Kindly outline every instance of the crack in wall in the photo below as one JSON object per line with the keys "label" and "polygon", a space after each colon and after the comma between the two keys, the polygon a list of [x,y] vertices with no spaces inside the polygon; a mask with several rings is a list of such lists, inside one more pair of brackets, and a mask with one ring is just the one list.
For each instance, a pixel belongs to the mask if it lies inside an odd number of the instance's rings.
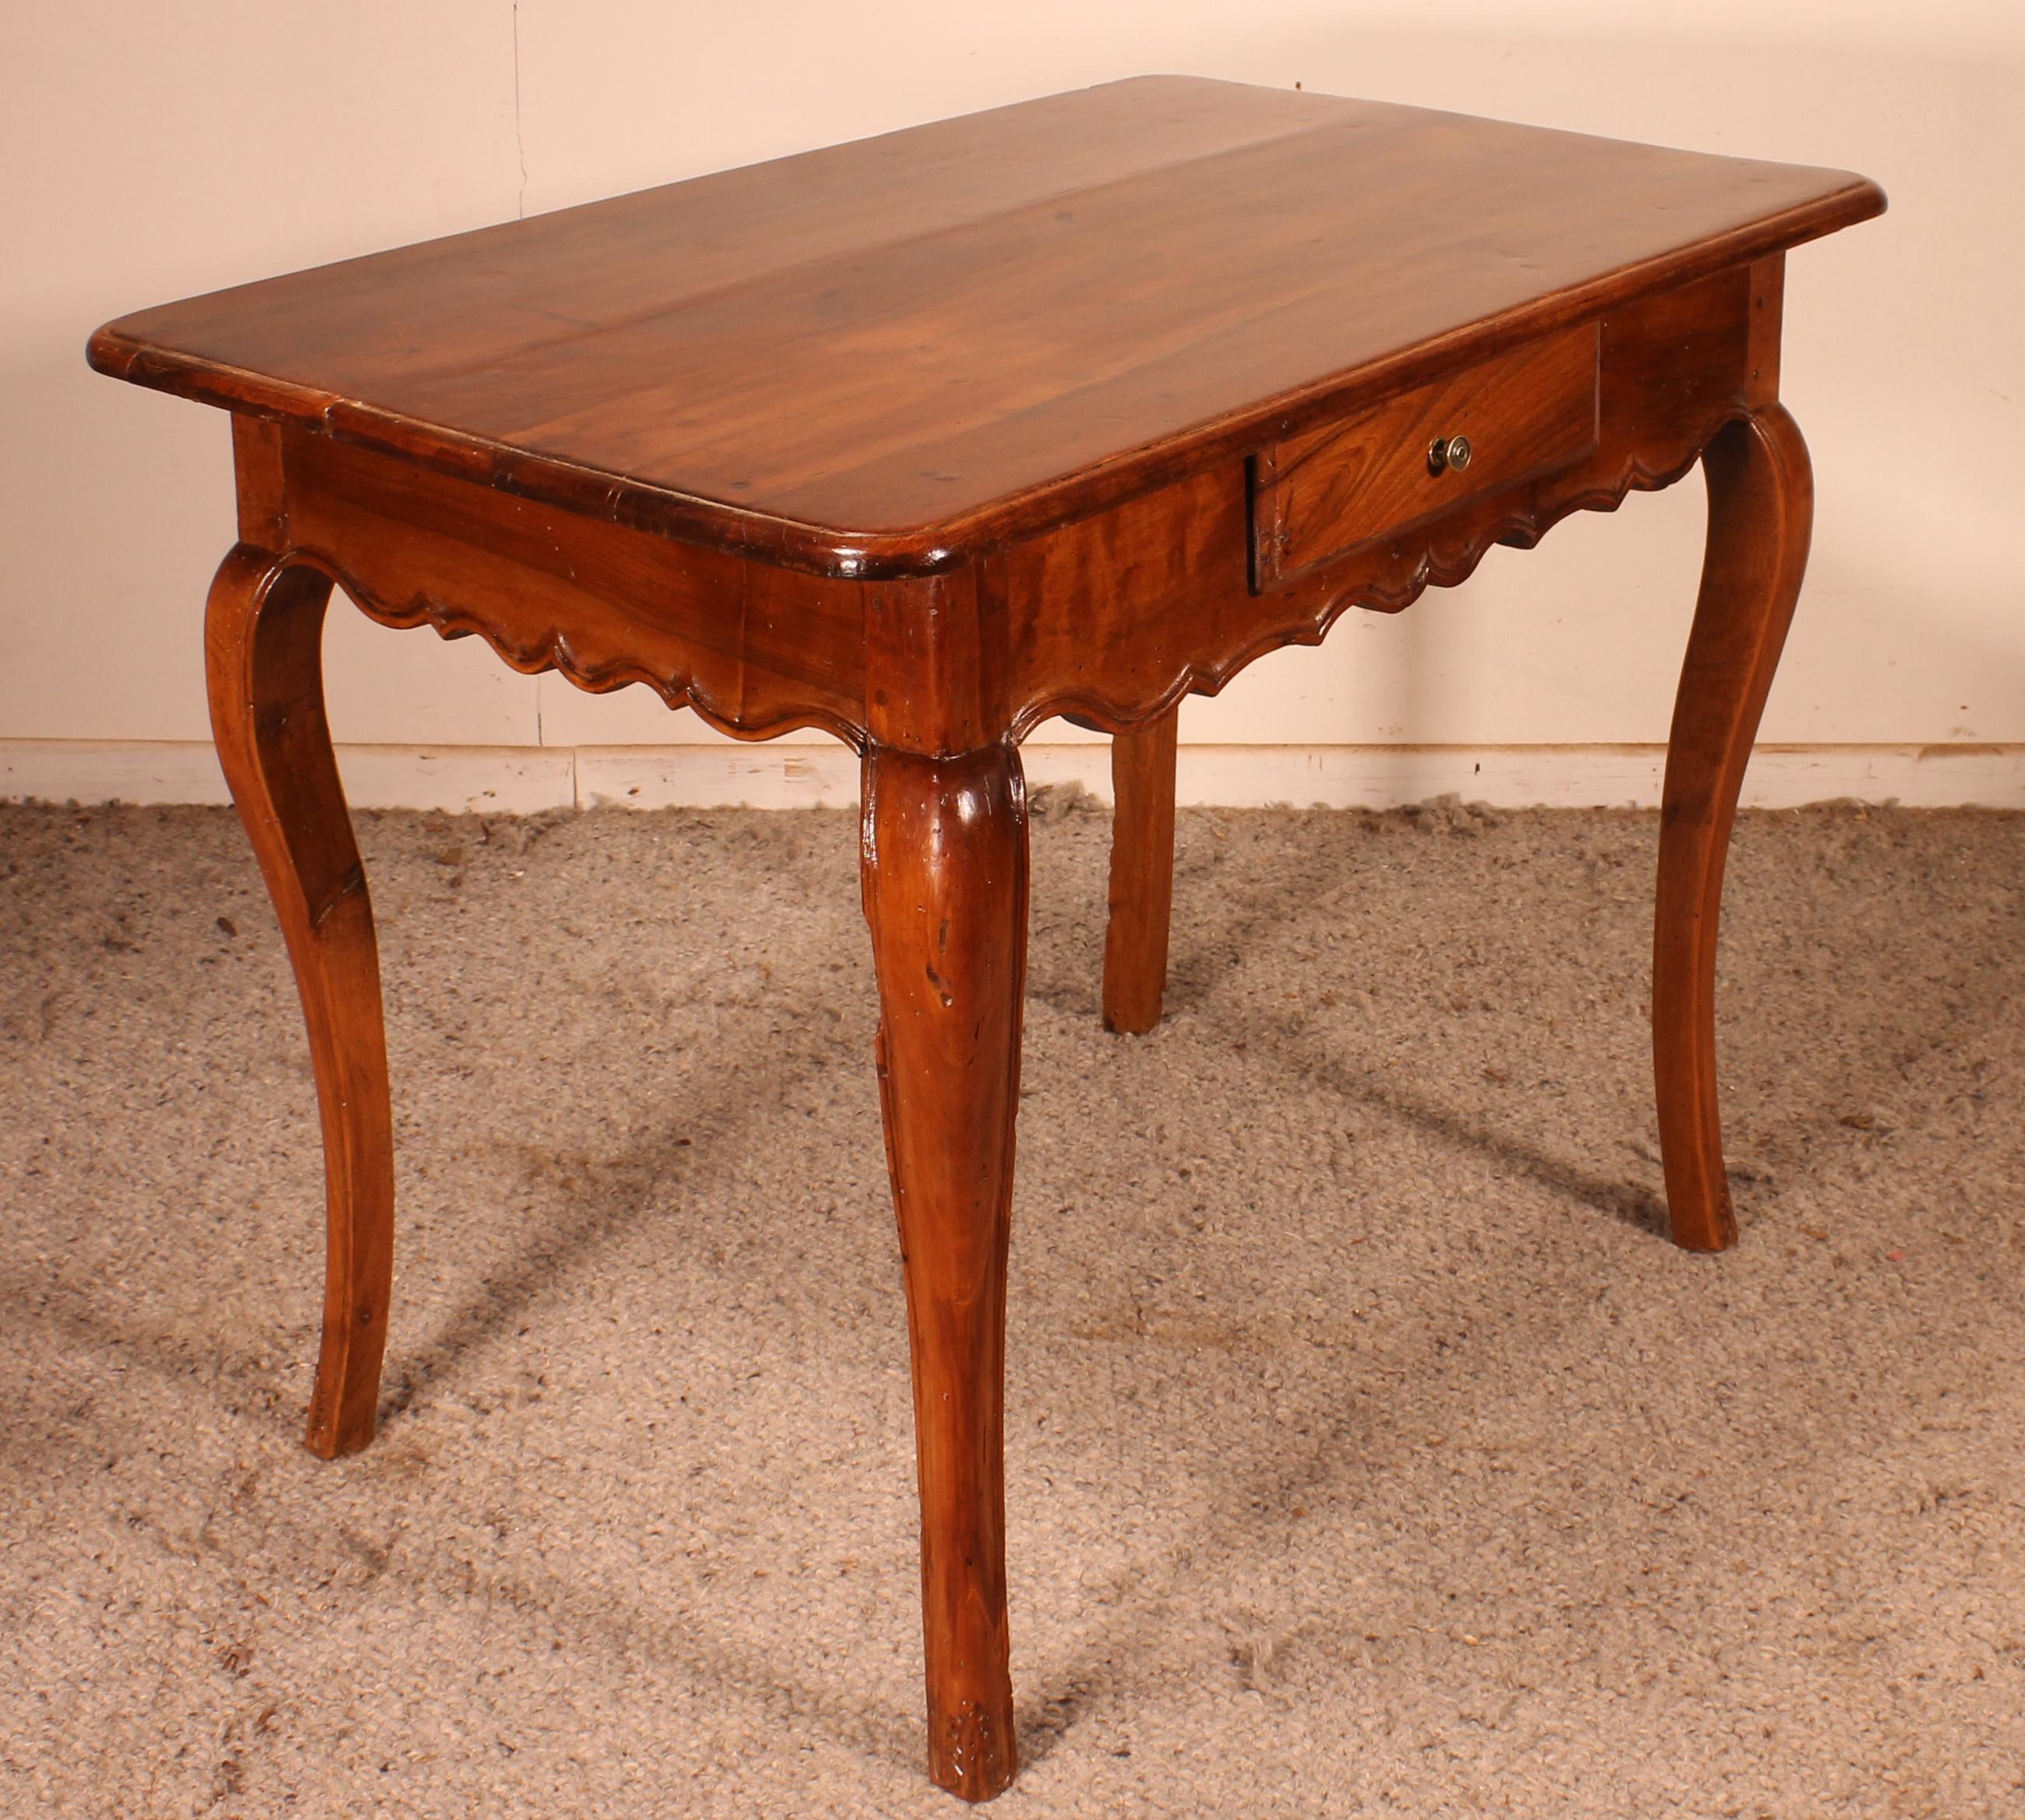
{"label": "crack in wall", "polygon": [[513,94],[513,121],[520,178],[516,209],[518,219],[525,219],[527,171],[521,117],[520,49],[519,28],[519,0],[513,0],[512,12]]}
{"label": "crack in wall", "polygon": [[[513,43],[513,122],[520,179],[516,204],[516,219],[525,220],[527,170],[521,112],[520,46],[519,28],[520,0],[513,0],[511,12]],[[546,747],[544,689],[546,678],[535,678],[535,744],[538,748]]]}

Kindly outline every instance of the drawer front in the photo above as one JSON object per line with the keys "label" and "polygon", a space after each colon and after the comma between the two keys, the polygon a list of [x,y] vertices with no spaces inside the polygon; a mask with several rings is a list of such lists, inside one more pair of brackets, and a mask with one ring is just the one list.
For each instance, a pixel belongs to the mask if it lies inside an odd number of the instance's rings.
{"label": "drawer front", "polygon": [[[1287,581],[1324,561],[1486,494],[1569,465],[1592,453],[1597,444],[1600,329],[1593,324],[1524,347],[1263,450],[1253,458],[1251,509],[1252,559],[1255,591]],[[1456,466],[1435,452],[1460,436],[1468,443],[1467,465]]]}

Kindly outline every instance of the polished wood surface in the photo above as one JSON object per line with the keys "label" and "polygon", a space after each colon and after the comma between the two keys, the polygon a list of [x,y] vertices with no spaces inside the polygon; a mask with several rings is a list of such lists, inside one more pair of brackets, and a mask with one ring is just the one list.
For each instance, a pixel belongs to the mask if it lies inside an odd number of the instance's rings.
{"label": "polished wood surface", "polygon": [[[1115,814],[1103,1006],[1111,1029],[1143,1033],[1161,1017],[1172,892],[1177,707],[1278,645],[1317,642],[1350,607],[1395,612],[1560,520],[1707,470],[1708,550],[1669,747],[1656,909],[1652,1037],[1673,1236],[1713,1249],[1734,1239],[1718,1120],[1714,984],[1723,862],[1740,782],[1804,569],[1812,494],[1804,443],[1777,396],[1785,249],[1883,207],[1875,186],[1842,174],[1700,156],[1376,105],[1164,78],[1058,97],[169,305],[100,330],[90,355],[105,370],[232,409],[241,517],[206,620],[217,745],[289,945],[311,1038],[327,1164],[325,1326],[308,1443],[329,1455],[371,1436],[393,1259],[391,1120],[373,920],[324,716],[318,639],[333,582],[380,622],[483,638],[509,664],[603,691],[638,681],[741,738],[820,726],[863,756],[863,895],[880,1002],[877,1061],[913,1352],[931,1774],[972,1800],[1001,1792],[1016,1770],[1005,1553],[1004,1323],[1027,925],[1028,841],[1017,741],[1055,713],[1112,733]],[[1429,458],[1456,434],[1472,441],[1468,467]]]}
{"label": "polished wood surface", "polygon": [[1669,483],[1689,470],[1722,425],[1750,410],[1752,268],[1740,268],[1619,308],[1601,321],[1596,448],[1547,476],[1464,492],[1454,507],[1346,550],[1275,584],[1256,585],[1251,570],[1255,502],[1241,461],[1147,493],[1125,505],[993,552],[968,570],[868,584],[820,577],[592,520],[566,509],[443,476],[291,425],[267,426],[280,461],[268,545],[328,574],[381,623],[481,636],[517,669],[556,669],[593,691],[641,682],[738,737],[763,739],[803,725],[822,727],[846,741],[954,754],[1067,712],[1115,730],[1159,717],[1189,690],[1209,693],[1275,645],[1315,642],[1352,605],[1396,612],[1431,585],[1454,585],[1498,543],[1529,543],[1569,510],[1613,507],[1629,491]]}
{"label": "polished wood surface", "polygon": [[1799,596],[1812,526],[1813,485],[1808,453],[1798,428],[1784,407],[1773,404],[1726,428],[1704,454],[1710,510],[1704,568],[1672,725],[1663,792],[1652,988],[1652,1037],[1663,1162],[1673,1237],[1690,1249],[1724,1249],[1737,1236],[1720,1139],[1714,1006],[1718,916],[1725,865],[1738,797],[1755,735]]}
{"label": "polished wood surface", "polygon": [[1632,298],[1785,248],[1877,211],[1876,186],[1847,173],[1710,156],[1377,103],[1168,76],[1114,83],[262,282],[123,318],[94,337],[91,357],[106,372],[274,417],[574,509],[840,575],[924,572],[1187,474]]}
{"label": "polished wood surface", "polygon": [[[372,1438],[388,1324],[393,1257],[394,1178],[391,1109],[376,936],[366,881],[348,818],[324,709],[320,640],[332,584],[324,574],[243,541],[224,558],[211,588],[206,617],[207,681],[216,751],[259,861],[289,951],[307,1025],[320,1111],[326,1172],[326,1267],[322,1347],[308,1411],[307,1446],[326,1458],[357,1450]],[[268,528],[280,477],[266,426],[241,423],[237,436],[242,531],[257,537]]]}
{"label": "polished wood surface", "polygon": [[1016,1764],[1005,1571],[1002,1400],[1005,1285],[1027,933],[1028,863],[1024,785],[1016,751],[1009,741],[953,760],[873,748],[863,770],[863,895],[879,986],[878,1068],[909,1312],[920,1494],[930,1774],[939,1785],[974,1800],[988,1798],[1011,1783]]}
{"label": "polished wood surface", "polygon": [[1631,491],[1666,486],[1685,476],[1725,423],[1749,414],[1754,355],[1751,300],[1755,272],[1777,270],[1777,257],[1623,307],[1603,318],[1597,446],[1588,457],[1548,475],[1463,497],[1455,508],[1363,542],[1279,584],[1255,582],[1251,569],[1252,500],[1243,465],[1234,463],[992,553],[978,565],[990,630],[1003,615],[1003,652],[987,675],[1002,677],[1004,711],[1022,734],[1051,715],[1067,713],[1115,731],[1159,715],[1187,693],[1214,693],[1258,656],[1281,645],[1316,643],[1350,607],[1398,612],[1431,586],[1455,586],[1498,545],[1530,546],[1571,511],[1614,509]]}
{"label": "polished wood surface", "polygon": [[[1600,349],[1597,327],[1593,325],[1543,339],[1401,394],[1380,405],[1262,449],[1254,459],[1253,573],[1260,588],[1277,585],[1377,537],[1391,535],[1485,495],[1573,466],[1597,447]],[[1465,465],[1451,451],[1458,437],[1468,448]]]}
{"label": "polished wood surface", "polygon": [[[510,666],[528,673],[556,668],[584,689],[602,693],[638,682],[735,736],[760,739],[805,726],[821,727],[856,745],[866,737],[865,586],[773,568],[593,520],[560,508],[443,476],[289,426],[271,427],[277,441],[284,479],[274,542],[331,575],[368,615],[391,627],[429,626],[446,638],[480,635]],[[925,599],[943,582],[891,584]]]}

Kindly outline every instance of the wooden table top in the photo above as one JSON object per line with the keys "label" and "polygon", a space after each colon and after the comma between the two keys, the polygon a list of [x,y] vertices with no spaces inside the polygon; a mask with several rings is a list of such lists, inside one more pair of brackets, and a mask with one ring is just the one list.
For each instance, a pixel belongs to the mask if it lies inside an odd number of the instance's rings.
{"label": "wooden table top", "polygon": [[1404,107],[1185,78],[1157,76],[1052,97],[241,286],[120,318],[93,336],[90,358],[101,370],[179,394],[283,419],[590,514],[836,575],[922,573],[1252,449],[1366,398],[1648,292],[1822,235],[1882,209],[1877,186],[1850,173],[1701,155]]}

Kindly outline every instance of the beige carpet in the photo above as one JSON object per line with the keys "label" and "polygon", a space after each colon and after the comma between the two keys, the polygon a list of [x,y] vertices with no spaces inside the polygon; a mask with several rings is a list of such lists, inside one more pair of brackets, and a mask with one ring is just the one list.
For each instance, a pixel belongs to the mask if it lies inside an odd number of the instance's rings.
{"label": "beige carpet", "polygon": [[[1662,1242],[1642,1023],[1653,820],[1630,814],[1184,814],[1170,1020],[1150,1040],[1108,1037],[1096,1017],[1106,819],[1057,799],[1037,826],[1034,950],[1014,1254],[1009,1438],[1014,1649],[1027,1767],[1003,1815],[2019,1816],[2025,1790],[2025,818],[1836,810],[1746,818],[1732,864],[1723,1039],[1743,1245],[1714,1259]],[[238,829],[225,811],[0,810],[0,1810],[10,1815],[951,1815],[923,1780],[906,1348],[871,1066],[872,989],[846,815],[601,813],[521,822],[364,817],[388,980],[403,1213],[385,1432],[366,1455],[327,1466],[299,1448],[318,1289],[320,1167],[306,1056],[281,949]]]}

